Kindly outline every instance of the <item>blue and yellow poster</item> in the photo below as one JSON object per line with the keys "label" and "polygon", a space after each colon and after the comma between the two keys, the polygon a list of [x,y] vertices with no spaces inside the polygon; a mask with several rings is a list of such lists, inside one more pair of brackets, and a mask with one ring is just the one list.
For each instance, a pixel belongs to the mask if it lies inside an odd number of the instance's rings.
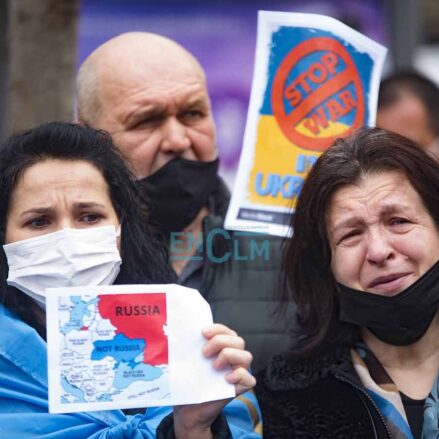
{"label": "blue and yellow poster", "polygon": [[329,17],[311,14],[301,14],[260,11],[258,18],[258,33],[252,91],[240,163],[231,202],[226,220],[226,227],[230,229],[243,229],[283,236],[287,234],[290,216],[307,173],[320,154],[338,138],[346,136],[362,126],[374,126],[379,83],[386,51],[384,47],[338,21]]}

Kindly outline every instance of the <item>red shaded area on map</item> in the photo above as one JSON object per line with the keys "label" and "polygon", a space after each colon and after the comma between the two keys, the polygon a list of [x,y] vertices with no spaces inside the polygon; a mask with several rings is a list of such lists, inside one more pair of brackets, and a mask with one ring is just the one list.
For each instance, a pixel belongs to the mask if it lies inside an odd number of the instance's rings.
{"label": "red shaded area on map", "polygon": [[168,341],[167,337],[164,333],[163,326],[167,323],[166,293],[145,293],[143,294],[129,294],[99,295],[98,309],[102,317],[110,320],[113,326],[117,327],[116,334],[121,333],[130,338],[139,338],[145,340],[144,363],[152,365],[161,365],[168,364]]}

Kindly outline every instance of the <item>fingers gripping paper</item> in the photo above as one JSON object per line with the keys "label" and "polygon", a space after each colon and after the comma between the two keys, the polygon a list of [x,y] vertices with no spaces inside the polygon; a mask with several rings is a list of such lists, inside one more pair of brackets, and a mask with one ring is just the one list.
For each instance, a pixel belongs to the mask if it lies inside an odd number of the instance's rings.
{"label": "fingers gripping paper", "polygon": [[212,317],[209,305],[196,290],[174,285],[130,285],[122,286],[62,288],[49,290],[47,305],[47,329],[49,380],[49,410],[53,413],[58,413],[155,406],[188,404],[233,397],[235,393],[234,387],[225,381],[224,372],[218,372],[212,366],[212,361],[203,357],[202,348],[206,341],[201,332],[205,326],[212,324]]}
{"label": "fingers gripping paper", "polygon": [[299,14],[261,11],[258,17],[258,30],[253,83],[242,152],[234,189],[226,220],[226,228],[234,230],[244,229],[284,236],[287,232],[291,214],[306,175],[321,153],[333,143],[336,138],[346,136],[361,126],[374,125],[379,81],[386,49],[363,35],[334,19],[314,14]]}

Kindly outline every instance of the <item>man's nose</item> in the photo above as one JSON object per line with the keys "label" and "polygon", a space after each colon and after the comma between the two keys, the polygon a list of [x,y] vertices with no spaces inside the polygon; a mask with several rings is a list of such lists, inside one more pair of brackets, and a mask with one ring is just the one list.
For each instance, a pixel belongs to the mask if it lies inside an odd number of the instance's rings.
{"label": "man's nose", "polygon": [[388,260],[392,258],[394,254],[394,251],[392,246],[385,234],[375,231],[369,234],[367,246],[367,259],[369,263],[376,265],[382,265]]}
{"label": "man's nose", "polygon": [[174,153],[178,154],[183,152],[191,146],[191,142],[187,132],[187,127],[176,118],[175,117],[171,117],[163,124],[162,128],[162,132],[161,151],[168,153]]}

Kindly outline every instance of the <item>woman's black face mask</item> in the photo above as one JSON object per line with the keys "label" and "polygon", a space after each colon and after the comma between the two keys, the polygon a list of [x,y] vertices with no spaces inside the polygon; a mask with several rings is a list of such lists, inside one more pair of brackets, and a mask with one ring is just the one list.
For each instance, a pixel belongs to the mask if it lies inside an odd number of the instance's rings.
{"label": "woman's black face mask", "polygon": [[386,296],[360,291],[338,284],[339,290],[339,320],[369,329],[377,338],[386,343],[398,346],[406,346],[418,341],[426,332],[436,314],[439,303],[439,260],[421,277],[413,284],[403,291],[393,296]]}

